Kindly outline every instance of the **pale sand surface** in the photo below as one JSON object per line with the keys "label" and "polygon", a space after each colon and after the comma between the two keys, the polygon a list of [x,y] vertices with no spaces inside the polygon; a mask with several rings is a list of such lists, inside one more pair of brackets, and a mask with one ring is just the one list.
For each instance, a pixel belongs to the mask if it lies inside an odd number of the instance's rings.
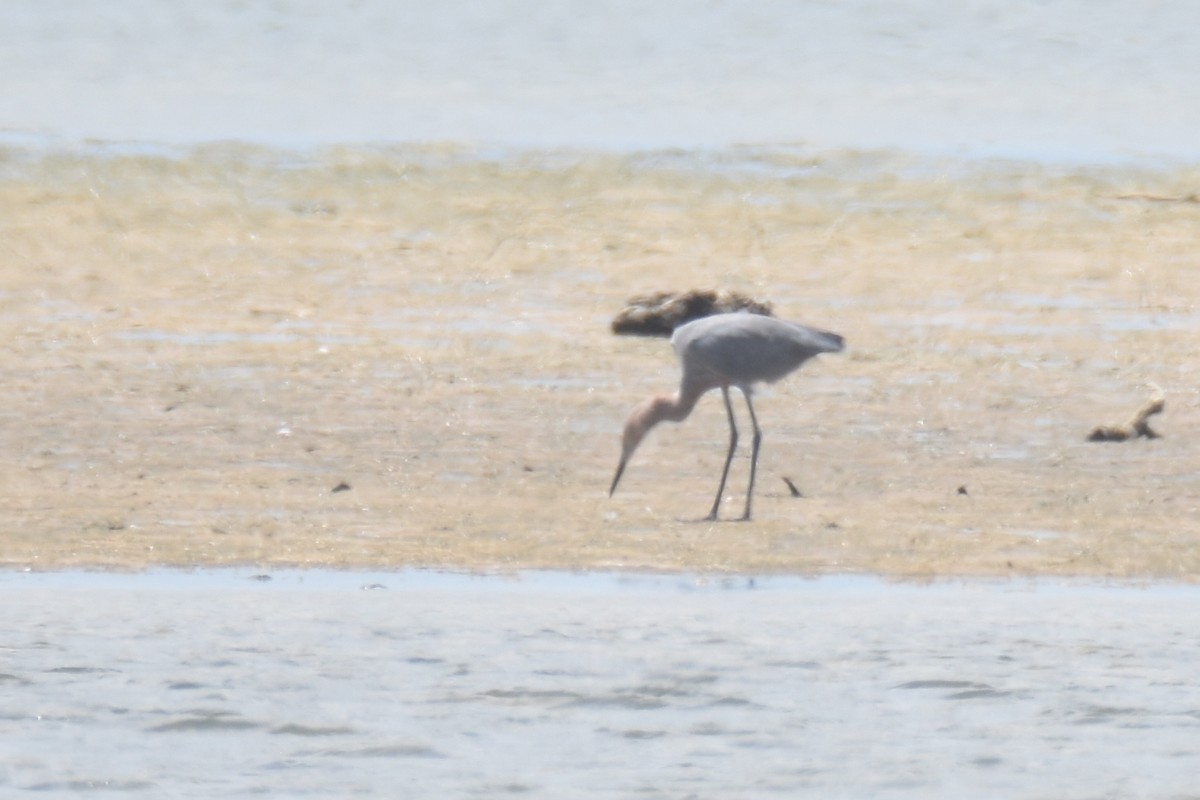
{"label": "pale sand surface", "polygon": [[[795,153],[623,156],[554,155],[483,158],[449,149],[333,150],[302,159],[267,150],[211,147],[166,156],[0,152],[0,456],[5,488],[0,564],[38,568],[214,565],[698,570],[896,575],[1068,574],[1193,580],[1200,572],[1200,396],[1197,392],[1199,170],[913,162],[899,156]],[[614,338],[607,324],[632,293],[691,287],[729,287],[774,302],[778,314],[843,333],[850,346],[760,394],[756,405],[765,433],[754,522],[698,523],[714,492],[727,437],[720,397],[707,396],[685,424],[658,428],[633,459],[615,498],[606,497],[625,414],[648,393],[675,389],[678,367],[665,340]],[[1111,445],[1084,442],[1091,426],[1124,421],[1155,384],[1167,394],[1166,412],[1151,422],[1163,438]],[[747,449],[735,461],[725,514],[741,511]],[[781,477],[789,476],[807,496],[791,498]]]}

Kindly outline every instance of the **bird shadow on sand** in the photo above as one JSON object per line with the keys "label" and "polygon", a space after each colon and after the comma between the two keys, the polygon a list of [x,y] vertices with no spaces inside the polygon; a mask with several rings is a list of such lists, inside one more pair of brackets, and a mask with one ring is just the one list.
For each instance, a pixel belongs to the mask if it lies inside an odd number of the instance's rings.
{"label": "bird shadow on sand", "polygon": [[698,518],[690,518],[676,517],[675,521],[679,523],[688,524],[717,523],[737,523],[754,522],[753,518],[738,517],[720,518],[714,518],[709,516]]}

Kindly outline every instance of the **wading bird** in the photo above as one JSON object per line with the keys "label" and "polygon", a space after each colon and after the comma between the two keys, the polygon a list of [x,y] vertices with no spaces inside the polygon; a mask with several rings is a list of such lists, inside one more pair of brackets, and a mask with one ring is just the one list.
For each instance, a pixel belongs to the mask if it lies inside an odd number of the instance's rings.
{"label": "wading bird", "polygon": [[810,358],[821,353],[842,351],[844,340],[840,335],[765,316],[742,313],[729,313],[702,318],[676,328],[670,340],[683,366],[680,390],[674,395],[657,395],[638,405],[631,413],[624,428],[621,457],[609,493],[611,498],[633,453],[649,431],[661,421],[679,422],[687,418],[702,395],[713,388],[721,388],[729,422],[730,441],[716,497],[707,519],[716,520],[731,463],[739,439],[729,393],[730,387],[737,387],[745,397],[753,430],[750,472],[743,520],[750,520],[757,459],[762,436],[751,401],[752,385],[761,382],[774,382],[794,371]]}

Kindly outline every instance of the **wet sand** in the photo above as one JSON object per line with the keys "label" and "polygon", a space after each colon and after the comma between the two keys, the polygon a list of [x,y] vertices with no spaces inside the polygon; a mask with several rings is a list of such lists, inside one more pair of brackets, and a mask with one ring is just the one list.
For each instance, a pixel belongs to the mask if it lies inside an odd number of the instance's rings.
{"label": "wet sand", "polygon": [[[1196,268],[1197,168],[1052,167],[1014,162],[937,162],[894,155],[763,150],[609,156],[566,153],[486,157],[448,147],[331,150],[303,157],[272,150],[214,146],[158,155],[92,150],[57,155],[11,149],[0,152],[0,326],[0,460],[7,485],[1,563],[35,569],[252,564],[267,567],[671,570],[895,575],[1085,575],[1193,580],[1200,572],[1200,458],[1190,436],[1200,422],[1196,357],[1200,271]],[[845,334],[848,352],[820,358],[755,402],[765,432],[754,523],[698,523],[714,492],[727,436],[718,398],[705,398],[687,423],[657,429],[632,462],[614,499],[606,496],[625,414],[648,393],[675,389],[678,371],[666,341],[612,337],[607,323],[630,295],[662,288],[728,288],[774,302],[777,313]],[[1163,438],[1111,445],[1084,441],[1091,427],[1124,421],[1149,395],[1154,384],[1166,392],[1166,411],[1151,422]],[[748,458],[744,450],[734,464],[726,514],[740,510]],[[792,499],[785,475],[806,494]]]}

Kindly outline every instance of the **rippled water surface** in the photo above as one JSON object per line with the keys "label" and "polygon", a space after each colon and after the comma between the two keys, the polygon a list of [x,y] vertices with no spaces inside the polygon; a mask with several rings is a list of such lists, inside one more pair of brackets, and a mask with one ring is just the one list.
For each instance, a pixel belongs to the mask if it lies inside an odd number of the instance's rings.
{"label": "rippled water surface", "polygon": [[286,797],[980,797],[1195,797],[1200,758],[1200,694],[1194,666],[1200,659],[1200,591],[1194,587],[1037,583],[887,584],[869,579],[777,579],[536,575],[515,579],[403,573],[276,573],[269,581],[243,573],[136,575],[0,574],[1,643],[0,790],[5,796]]}
{"label": "rippled water surface", "polygon": [[1163,155],[1195,159],[1200,51],[1194,43],[1200,8],[1189,2],[1022,2],[922,0],[759,3],[601,0],[399,3],[371,0],[339,5],[287,0],[268,3],[123,0],[12,0],[0,5],[0,61],[7,82],[0,96],[0,134],[191,142],[233,138],[276,143],[453,140],[536,147],[667,148],[723,147],[733,143],[808,142],[821,147],[879,147],[1088,160]]}

